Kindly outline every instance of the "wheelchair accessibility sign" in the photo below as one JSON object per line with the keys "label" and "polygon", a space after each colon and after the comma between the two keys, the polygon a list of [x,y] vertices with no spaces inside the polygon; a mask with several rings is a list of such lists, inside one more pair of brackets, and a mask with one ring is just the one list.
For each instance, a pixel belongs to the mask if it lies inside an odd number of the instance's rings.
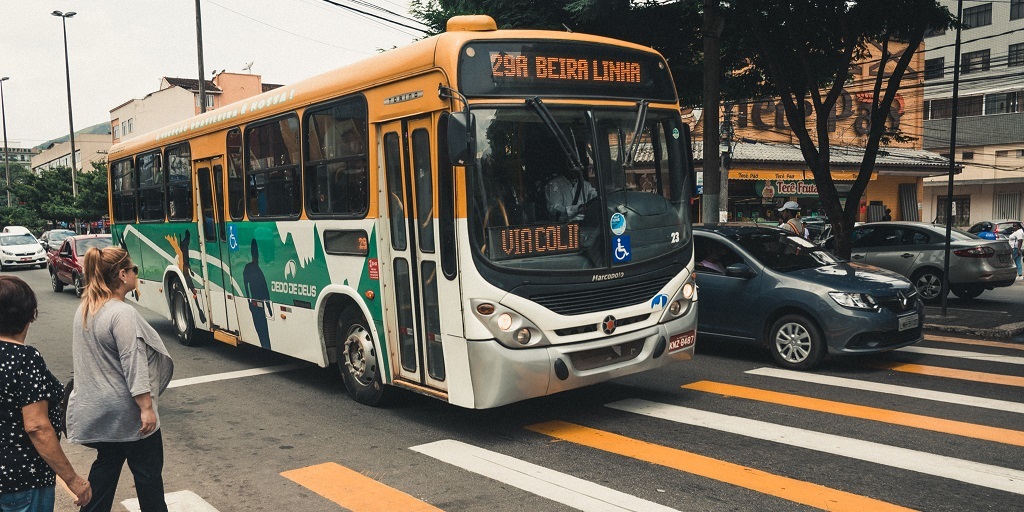
{"label": "wheelchair accessibility sign", "polygon": [[237,234],[236,227],[235,225],[227,225],[228,233],[228,243],[230,251],[234,252],[239,250],[239,246]]}
{"label": "wheelchair accessibility sign", "polygon": [[612,242],[612,254],[614,263],[623,263],[631,261],[631,254],[630,235],[622,235],[620,236],[614,236]]}

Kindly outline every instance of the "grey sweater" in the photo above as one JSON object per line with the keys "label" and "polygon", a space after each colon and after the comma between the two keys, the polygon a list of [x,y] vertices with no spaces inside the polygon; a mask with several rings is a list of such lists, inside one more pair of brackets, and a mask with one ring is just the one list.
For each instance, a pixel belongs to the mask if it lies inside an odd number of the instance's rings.
{"label": "grey sweater", "polygon": [[68,440],[75,443],[114,442],[127,442],[141,439],[141,411],[133,397],[146,393],[152,393],[153,406],[157,414],[157,429],[161,428],[157,397],[167,388],[173,373],[173,363],[159,335],[131,305],[119,300],[109,300],[93,315],[89,317],[87,326],[83,326],[84,303],[76,312],[73,327],[74,386],[68,402]]}

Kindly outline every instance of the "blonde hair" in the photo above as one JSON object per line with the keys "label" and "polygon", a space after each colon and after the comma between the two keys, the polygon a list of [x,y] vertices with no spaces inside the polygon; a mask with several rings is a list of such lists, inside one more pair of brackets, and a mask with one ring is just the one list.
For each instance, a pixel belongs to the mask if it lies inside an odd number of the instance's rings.
{"label": "blonde hair", "polygon": [[102,249],[93,247],[85,253],[83,265],[85,284],[82,300],[84,305],[83,316],[83,325],[88,327],[87,320],[90,314],[94,314],[108,301],[115,296],[115,291],[119,286],[118,274],[122,269],[131,268],[131,261],[127,251],[119,247],[109,247]]}

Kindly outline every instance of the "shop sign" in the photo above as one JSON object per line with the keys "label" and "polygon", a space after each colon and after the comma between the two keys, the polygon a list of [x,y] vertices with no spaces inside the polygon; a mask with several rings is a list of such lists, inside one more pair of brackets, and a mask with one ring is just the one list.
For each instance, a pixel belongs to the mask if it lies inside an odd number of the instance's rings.
{"label": "shop sign", "polygon": [[816,185],[813,180],[782,180],[762,181],[760,180],[755,182],[754,187],[756,193],[764,199],[770,199],[776,197],[818,197],[818,190]]}

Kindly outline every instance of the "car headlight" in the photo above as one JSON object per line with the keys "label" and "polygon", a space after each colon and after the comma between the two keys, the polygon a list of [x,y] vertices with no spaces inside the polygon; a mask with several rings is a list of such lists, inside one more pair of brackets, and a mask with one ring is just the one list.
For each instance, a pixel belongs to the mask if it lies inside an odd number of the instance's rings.
{"label": "car headlight", "polygon": [[854,309],[875,310],[879,308],[877,301],[869,294],[859,293],[836,292],[829,292],[829,296],[838,304],[842,306]]}
{"label": "car headlight", "polygon": [[14,254],[6,250],[2,250],[3,254],[10,256],[13,256]]}

